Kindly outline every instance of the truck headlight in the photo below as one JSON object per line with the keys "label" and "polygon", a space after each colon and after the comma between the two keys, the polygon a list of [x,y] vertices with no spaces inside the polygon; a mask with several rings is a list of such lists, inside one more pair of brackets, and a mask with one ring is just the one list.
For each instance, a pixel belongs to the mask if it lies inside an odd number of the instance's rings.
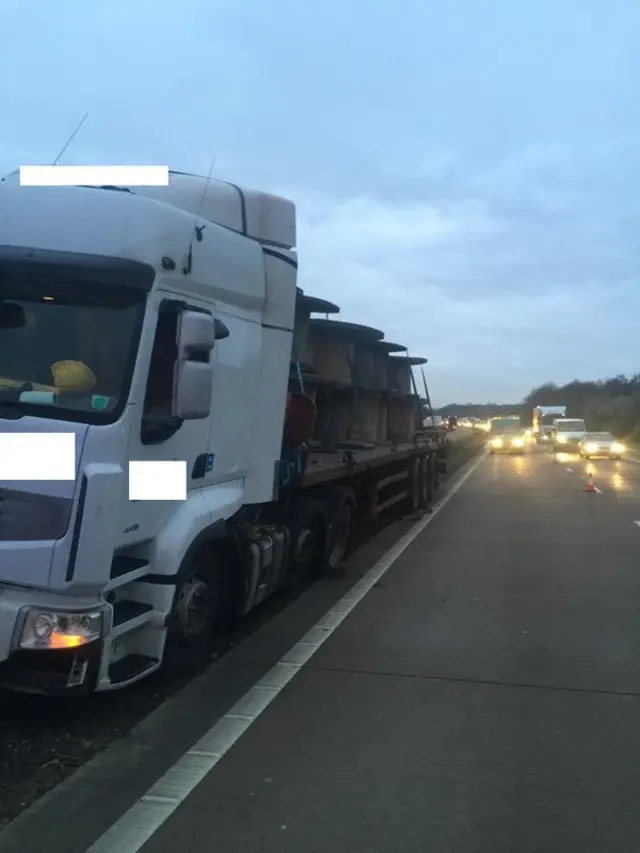
{"label": "truck headlight", "polygon": [[615,441],[612,445],[612,452],[616,454],[624,453],[626,449],[624,445],[620,443],[616,442]]}
{"label": "truck headlight", "polygon": [[498,447],[502,446],[502,439],[498,438],[494,438],[493,440],[492,438],[491,445],[494,447]]}
{"label": "truck headlight", "polygon": [[78,647],[98,639],[102,636],[103,620],[103,610],[94,610],[78,612],[65,612],[34,609],[28,608],[18,643],[20,649],[68,649]]}
{"label": "truck headlight", "polygon": [[558,435],[557,438],[558,443],[562,444],[567,443],[567,437],[562,435]]}
{"label": "truck headlight", "polygon": [[512,441],[512,445],[516,447],[522,447],[525,441],[521,438],[514,438]]}

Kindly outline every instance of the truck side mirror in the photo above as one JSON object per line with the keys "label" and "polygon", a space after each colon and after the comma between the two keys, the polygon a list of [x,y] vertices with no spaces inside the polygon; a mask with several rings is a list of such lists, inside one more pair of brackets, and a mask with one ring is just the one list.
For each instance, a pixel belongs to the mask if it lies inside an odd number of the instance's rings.
{"label": "truck side mirror", "polygon": [[215,319],[214,324],[215,340],[217,341],[226,339],[231,334],[228,328],[220,319]]}
{"label": "truck side mirror", "polygon": [[214,375],[211,354],[215,346],[216,324],[211,314],[186,309],[179,317],[177,343],[178,353],[175,371],[174,392],[172,404],[172,415],[181,420],[203,419],[209,416],[211,408]]}

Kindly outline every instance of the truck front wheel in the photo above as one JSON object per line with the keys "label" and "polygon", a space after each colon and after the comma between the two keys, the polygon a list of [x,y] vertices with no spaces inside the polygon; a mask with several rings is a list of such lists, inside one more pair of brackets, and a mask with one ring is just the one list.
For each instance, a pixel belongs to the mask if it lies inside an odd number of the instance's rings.
{"label": "truck front wheel", "polygon": [[325,539],[326,535],[326,514],[324,505],[321,501],[307,498],[302,498],[295,508],[291,522],[291,555],[290,566],[285,583],[290,588],[302,582],[320,577],[326,567]]}
{"label": "truck front wheel", "polygon": [[163,658],[163,668],[173,677],[201,668],[208,660],[220,611],[221,593],[221,576],[216,566],[200,566],[196,564],[178,580],[172,608],[167,620],[167,633]]}

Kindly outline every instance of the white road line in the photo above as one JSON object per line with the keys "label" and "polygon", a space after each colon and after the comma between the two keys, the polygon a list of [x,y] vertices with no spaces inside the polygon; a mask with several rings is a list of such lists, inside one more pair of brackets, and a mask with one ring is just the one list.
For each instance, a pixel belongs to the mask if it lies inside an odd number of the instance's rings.
{"label": "white road line", "polygon": [[86,853],[137,853],[266,709],[281,691],[298,673],[336,629],[458,491],[485,458],[486,452],[465,468],[449,490],[433,508],[433,512],[422,517],[312,629],[189,750],[118,820],[95,842],[89,847]]}
{"label": "white road line", "polygon": [[573,469],[568,467],[566,469],[567,472],[572,473],[573,473]]}
{"label": "white road line", "polygon": [[639,527],[640,527],[640,520],[636,520],[638,521],[634,521],[634,524]]}

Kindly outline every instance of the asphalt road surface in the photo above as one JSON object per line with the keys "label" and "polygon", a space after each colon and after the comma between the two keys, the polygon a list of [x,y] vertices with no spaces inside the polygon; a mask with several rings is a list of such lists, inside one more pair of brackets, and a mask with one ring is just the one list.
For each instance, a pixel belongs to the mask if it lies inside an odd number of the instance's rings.
{"label": "asphalt road surface", "polygon": [[[207,733],[192,731],[181,754],[199,741],[189,756],[105,832],[96,816],[94,853],[172,853],[186,846],[191,853],[344,853],[629,853],[640,848],[640,617],[640,464],[581,461],[534,451],[523,457],[485,457],[415,536],[395,547],[397,559],[380,562],[339,603],[326,603],[331,615],[317,614],[318,629],[306,636],[306,652],[296,658],[283,647],[280,669],[269,669],[285,623],[275,620],[234,665],[247,671],[247,690],[260,678],[262,686],[232,708],[211,700]],[[164,750],[171,752],[177,729],[165,730]],[[94,779],[96,803],[106,790],[98,774]],[[585,492],[589,469],[597,492]],[[0,849],[9,853],[20,848],[4,844],[0,834]],[[49,827],[40,821],[37,830],[49,839]],[[342,608],[351,612],[333,629]],[[288,610],[280,620],[299,618]]]}

